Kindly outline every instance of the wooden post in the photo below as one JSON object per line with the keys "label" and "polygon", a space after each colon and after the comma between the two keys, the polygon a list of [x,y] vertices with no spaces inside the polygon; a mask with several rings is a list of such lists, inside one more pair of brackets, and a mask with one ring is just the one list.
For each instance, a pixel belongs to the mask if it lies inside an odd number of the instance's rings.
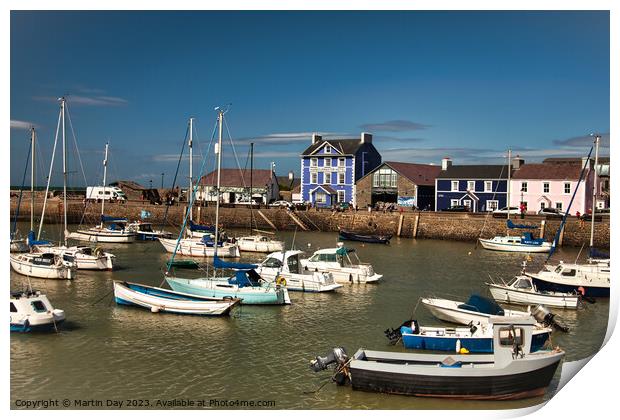
{"label": "wooden post", "polygon": [[417,238],[418,227],[419,221],[419,215],[418,213],[415,217],[414,225],[412,235],[413,238]]}
{"label": "wooden post", "polygon": [[399,237],[401,236],[401,232],[402,228],[404,215],[401,213],[399,218],[399,222],[397,232],[397,236]]}
{"label": "wooden post", "polygon": [[565,229],[565,225],[563,225],[561,230],[560,233],[558,240],[558,242],[557,246],[562,246],[563,242],[564,233]]}
{"label": "wooden post", "polygon": [[544,239],[545,233],[545,226],[546,222],[545,220],[541,220],[540,224],[540,228],[539,237]]}
{"label": "wooden post", "polygon": [[199,206],[197,210],[197,219],[198,223],[201,223],[201,207]]}

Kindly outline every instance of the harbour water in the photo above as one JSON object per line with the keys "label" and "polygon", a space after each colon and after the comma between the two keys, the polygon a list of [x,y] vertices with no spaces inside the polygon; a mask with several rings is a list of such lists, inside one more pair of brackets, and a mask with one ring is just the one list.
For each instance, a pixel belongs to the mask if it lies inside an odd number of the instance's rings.
{"label": "harbour water", "polygon": [[[11,404],[20,399],[120,400],[141,399],[150,401],[178,399],[275,400],[275,408],[488,409],[518,408],[539,404],[550,397],[498,402],[462,401],[364,393],[330,383],[313,393],[332,375],[330,370],[317,375],[308,368],[309,360],[336,346],[344,346],[351,356],[360,347],[382,350],[405,351],[399,346],[390,346],[382,331],[410,318],[420,297],[434,296],[465,300],[473,292],[489,295],[483,282],[501,276],[506,280],[519,271],[523,255],[485,251],[472,243],[394,238],[390,245],[346,243],[356,249],[361,259],[372,264],[385,278],[377,285],[348,285],[334,293],[320,294],[291,292],[292,305],[279,307],[242,306],[226,318],[208,318],[151,313],[145,310],[116,305],[113,301],[112,280],[127,280],[158,286],[162,284],[164,265],[169,256],[158,242],[138,242],[127,245],[106,245],[117,257],[117,269],[111,272],[80,272],[74,282],[31,279],[32,287],[46,293],[55,307],[65,310],[68,321],[59,334],[11,334]],[[553,332],[552,343],[565,349],[567,361],[583,359],[600,349],[606,331],[609,305],[608,300],[601,299],[577,311],[553,309],[561,321],[571,329],[570,333]],[[290,248],[294,237],[296,247],[307,251],[336,246],[337,233],[277,232]],[[442,325],[420,305],[412,316],[424,325]],[[557,252],[556,259],[574,260],[579,250],[565,247]],[[28,283],[26,278],[11,271],[11,290],[22,288]],[[245,253],[241,261],[259,261],[264,255]],[[535,255],[529,265],[536,268],[544,262],[545,255]],[[559,368],[550,389],[556,388],[559,378]],[[50,236],[59,229],[49,225]]]}

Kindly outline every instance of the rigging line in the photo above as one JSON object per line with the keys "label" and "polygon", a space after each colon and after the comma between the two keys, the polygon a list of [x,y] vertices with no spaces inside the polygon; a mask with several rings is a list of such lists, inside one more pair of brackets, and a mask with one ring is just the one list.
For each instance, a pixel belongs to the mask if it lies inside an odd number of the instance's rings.
{"label": "rigging line", "polygon": [[43,224],[49,189],[54,161],[60,128],[62,114],[63,113],[59,112],[57,126],[51,160],[49,167],[49,171],[46,188],[42,212],[37,237],[39,241],[41,233]]}
{"label": "rigging line", "polygon": [[[189,125],[188,123],[186,130],[185,136],[183,140],[182,147],[179,157],[175,174],[172,182],[171,195],[175,187],[179,170],[183,155],[189,132]],[[162,231],[164,229],[169,211],[169,199],[166,202],[166,208],[161,227]]]}
{"label": "rigging line", "polygon": [[17,225],[17,221],[21,204],[24,186],[27,173],[28,165],[30,158],[32,150],[32,143],[31,141],[28,150],[28,154],[26,160],[26,164],[24,170],[21,187],[20,188],[20,192],[16,211],[14,219],[13,226],[11,233],[11,239],[13,239],[16,232]]}
{"label": "rigging line", "polygon": [[229,143],[230,143],[233,154],[241,175],[241,179],[244,187],[245,189],[247,186],[245,182],[244,175],[241,169],[240,163],[233,143],[231,134],[230,133],[227,123],[226,118],[223,118],[224,125],[226,128],[227,133],[229,138]]}
{"label": "rigging line", "polygon": [[67,102],[65,102],[65,108],[68,119],[69,124],[74,142],[76,152],[77,152],[78,159],[82,173],[84,181],[86,188],[88,185],[88,181],[87,183],[84,167],[81,158],[81,154],[80,154],[74,129],[69,111],[69,108]]}
{"label": "rigging line", "polygon": [[[171,259],[169,259],[167,266],[166,273],[170,272],[171,267],[173,263],[184,231],[185,231],[190,211],[194,203],[196,194],[198,187],[198,181],[192,190],[191,199],[188,203],[188,207],[185,215],[183,224],[177,240],[173,254]],[[203,158],[201,164],[201,168],[198,174],[200,177],[204,170],[205,164],[209,154],[208,152]],[[210,151],[217,128],[217,121],[213,130],[213,131],[208,151]],[[165,281],[165,276],[161,284]],[[221,149],[217,152],[221,153]],[[215,237],[215,241],[219,240]]]}

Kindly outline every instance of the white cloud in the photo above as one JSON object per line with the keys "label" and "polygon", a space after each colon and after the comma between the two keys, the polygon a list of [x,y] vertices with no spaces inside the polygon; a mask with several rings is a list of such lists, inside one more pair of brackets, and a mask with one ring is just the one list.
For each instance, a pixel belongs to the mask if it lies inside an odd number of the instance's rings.
{"label": "white cloud", "polygon": [[11,120],[10,123],[10,128],[13,129],[22,129],[27,130],[31,128],[32,127],[37,127],[34,123],[26,121],[16,120]]}
{"label": "white cloud", "polygon": [[[67,103],[70,105],[101,106],[124,106],[128,104],[127,100],[123,98],[111,96],[94,96],[72,95],[66,95]],[[51,102],[57,102],[59,98],[55,97],[37,96],[33,98],[36,100]]]}

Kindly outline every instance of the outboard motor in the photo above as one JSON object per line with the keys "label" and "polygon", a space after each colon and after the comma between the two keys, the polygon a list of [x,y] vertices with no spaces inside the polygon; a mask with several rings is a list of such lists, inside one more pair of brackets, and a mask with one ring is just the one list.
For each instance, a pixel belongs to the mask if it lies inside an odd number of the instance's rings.
{"label": "outboard motor", "polygon": [[317,356],[315,359],[310,361],[310,368],[315,372],[319,372],[328,368],[332,363],[337,363],[337,366],[341,366],[347,362],[348,358],[346,351],[343,347],[334,347],[331,352],[324,357]]}
{"label": "outboard motor", "polygon": [[569,328],[558,323],[555,319],[555,314],[551,313],[547,308],[542,305],[538,305],[530,311],[533,317],[540,323],[546,326],[551,326],[563,332],[568,332]]}
{"label": "outboard motor", "polygon": [[414,334],[419,334],[420,330],[417,320],[410,320],[404,321],[399,327],[395,328],[389,328],[384,331],[385,336],[389,340],[391,345],[395,345],[400,340],[402,336],[401,331],[401,327],[405,326],[412,328]]}

